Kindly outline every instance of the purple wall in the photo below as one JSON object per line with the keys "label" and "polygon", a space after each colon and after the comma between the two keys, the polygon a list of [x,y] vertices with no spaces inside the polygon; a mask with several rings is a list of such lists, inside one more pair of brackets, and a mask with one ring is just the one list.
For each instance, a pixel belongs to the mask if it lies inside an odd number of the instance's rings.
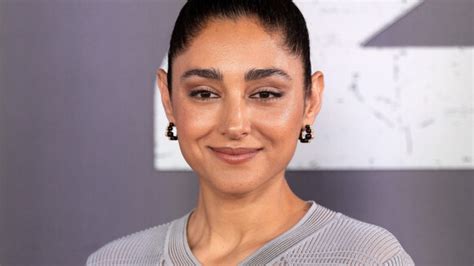
{"label": "purple wall", "polygon": [[[183,1],[32,1],[0,0],[0,265],[83,265],[87,256],[105,243],[121,236],[180,217],[194,206],[197,184],[195,175],[187,172],[157,172],[153,167],[153,90],[154,74],[167,48],[170,30]],[[335,171],[289,172],[288,179],[298,194],[307,199],[313,199],[326,206],[362,220],[386,227],[396,235],[418,265],[473,265],[474,231],[474,171]]]}

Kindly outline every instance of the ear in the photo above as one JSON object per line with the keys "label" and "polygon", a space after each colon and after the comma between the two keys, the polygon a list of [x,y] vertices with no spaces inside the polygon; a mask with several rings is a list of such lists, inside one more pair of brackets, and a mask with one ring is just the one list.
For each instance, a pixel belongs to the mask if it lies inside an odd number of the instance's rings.
{"label": "ear", "polygon": [[176,123],[175,122],[175,121],[172,103],[171,98],[168,87],[167,73],[163,69],[159,69],[156,74],[162,102],[168,121]]}
{"label": "ear", "polygon": [[321,108],[322,102],[322,98],[324,87],[324,76],[322,72],[318,71],[312,75],[311,80],[312,87],[311,88],[311,95],[305,99],[304,122],[303,126],[307,124],[312,125]]}

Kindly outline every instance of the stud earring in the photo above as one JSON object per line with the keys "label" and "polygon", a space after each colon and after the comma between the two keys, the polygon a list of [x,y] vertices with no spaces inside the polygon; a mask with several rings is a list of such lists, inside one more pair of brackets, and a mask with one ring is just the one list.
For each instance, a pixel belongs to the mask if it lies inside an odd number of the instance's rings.
{"label": "stud earring", "polygon": [[178,136],[177,135],[175,136],[173,132],[173,127],[175,126],[173,122],[169,122],[169,124],[167,128],[166,136],[169,137],[169,140],[178,140]]}
{"label": "stud earring", "polygon": [[312,134],[312,130],[310,125],[308,124],[306,125],[305,126],[304,131],[306,132],[304,138],[303,137],[303,129],[301,129],[299,139],[301,143],[309,143],[312,138],[313,138]]}

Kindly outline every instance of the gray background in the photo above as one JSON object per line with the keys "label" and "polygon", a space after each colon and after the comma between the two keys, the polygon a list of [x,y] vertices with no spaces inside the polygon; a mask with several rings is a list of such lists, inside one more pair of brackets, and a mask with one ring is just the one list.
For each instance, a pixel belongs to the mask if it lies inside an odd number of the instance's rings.
{"label": "gray background", "polygon": [[[159,172],[153,169],[153,92],[154,74],[167,48],[170,31],[182,1],[28,1],[0,0],[0,265],[82,265],[89,254],[110,240],[180,217],[194,206],[197,184],[195,175],[187,172]],[[472,170],[421,171],[293,171],[287,173],[288,180],[299,195],[356,218],[383,226],[394,233],[418,265],[474,265],[474,202],[473,197],[474,179]],[[418,8],[418,16],[424,19],[437,16]],[[446,38],[453,36],[438,28],[437,34],[446,34]],[[382,34],[373,43],[384,43]],[[401,32],[410,38],[409,29]]]}

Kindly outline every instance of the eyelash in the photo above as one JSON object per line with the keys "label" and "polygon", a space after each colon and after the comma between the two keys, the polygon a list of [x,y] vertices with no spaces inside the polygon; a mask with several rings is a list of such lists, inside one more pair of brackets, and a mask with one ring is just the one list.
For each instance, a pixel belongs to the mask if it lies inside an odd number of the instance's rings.
{"label": "eyelash", "polygon": [[209,90],[200,89],[196,89],[198,90],[191,91],[189,95],[191,96],[189,97],[195,98],[201,101],[208,101],[212,99],[219,98],[217,97],[198,97],[197,95],[201,94],[202,93],[217,94]]}
{"label": "eyelash", "polygon": [[268,101],[277,100],[277,99],[282,97],[283,95],[284,94],[280,92],[276,92],[269,90],[262,90],[253,94],[253,95],[258,94],[262,95],[260,94],[262,93],[269,94],[269,97],[265,98],[259,97],[261,98],[257,98],[258,100],[263,101]]}
{"label": "eyelash", "polygon": [[[269,90],[262,90],[253,94],[253,95],[257,94],[266,93],[273,97],[256,97],[250,97],[261,101],[270,101],[275,100],[282,97],[283,93],[271,91]],[[199,100],[200,101],[207,101],[218,98],[220,97],[197,97],[202,93],[217,94],[209,90],[201,89],[196,89],[198,90],[191,91],[189,95],[191,97]]]}

